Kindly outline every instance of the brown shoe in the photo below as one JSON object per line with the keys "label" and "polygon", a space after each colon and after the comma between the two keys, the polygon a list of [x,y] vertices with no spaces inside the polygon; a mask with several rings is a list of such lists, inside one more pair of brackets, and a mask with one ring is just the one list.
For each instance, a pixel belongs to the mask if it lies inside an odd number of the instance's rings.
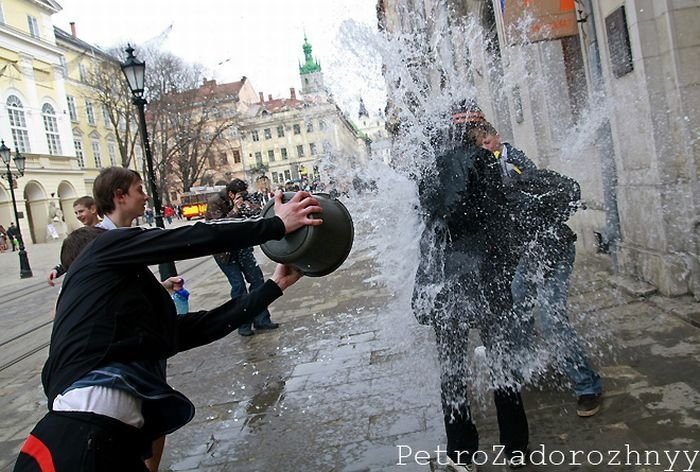
{"label": "brown shoe", "polygon": [[600,409],[601,398],[601,394],[586,394],[578,397],[577,404],[577,415],[580,417],[589,417],[595,415]]}

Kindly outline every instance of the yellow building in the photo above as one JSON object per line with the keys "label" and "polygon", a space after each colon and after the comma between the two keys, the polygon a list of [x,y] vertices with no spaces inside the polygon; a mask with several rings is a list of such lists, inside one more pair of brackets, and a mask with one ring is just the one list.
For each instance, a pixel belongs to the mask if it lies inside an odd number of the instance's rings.
{"label": "yellow building", "polygon": [[[115,136],[104,120],[103,111],[90,101],[90,91],[81,81],[81,75],[97,62],[113,59],[70,34],[54,28],[51,17],[62,8],[54,0],[4,0],[0,6],[0,101],[0,137],[13,151],[17,150],[27,158],[25,174],[17,179],[15,188],[20,226],[25,243],[41,243],[52,239],[47,226],[53,224],[60,236],[80,225],[73,214],[72,203],[78,197],[91,193],[93,180],[100,167],[111,165],[114,161],[110,139]],[[6,227],[14,220],[8,181],[0,180],[0,224]],[[3,176],[8,172],[4,166]]]}

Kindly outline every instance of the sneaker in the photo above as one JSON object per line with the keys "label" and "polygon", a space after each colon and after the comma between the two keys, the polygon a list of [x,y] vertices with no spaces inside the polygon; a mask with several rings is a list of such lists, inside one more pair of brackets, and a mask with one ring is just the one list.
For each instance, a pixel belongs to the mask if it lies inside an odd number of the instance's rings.
{"label": "sneaker", "polygon": [[595,415],[600,409],[600,402],[601,394],[586,394],[578,397],[577,402],[577,415],[580,417],[589,417]]}
{"label": "sneaker", "polygon": [[255,333],[250,325],[245,325],[240,327],[239,327],[238,331],[239,335],[244,336],[251,336]]}
{"label": "sneaker", "polygon": [[447,455],[447,465],[446,470],[452,472],[476,472],[477,469],[475,464],[460,464],[456,463]]}

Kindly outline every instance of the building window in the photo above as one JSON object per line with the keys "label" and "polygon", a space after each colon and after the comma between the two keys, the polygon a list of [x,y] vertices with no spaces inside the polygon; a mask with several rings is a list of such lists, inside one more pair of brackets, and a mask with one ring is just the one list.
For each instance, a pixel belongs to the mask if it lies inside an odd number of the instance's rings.
{"label": "building window", "polygon": [[88,122],[91,126],[96,124],[94,112],[93,105],[89,100],[86,100],[85,103],[86,111]]}
{"label": "building window", "polygon": [[35,38],[39,38],[40,36],[38,23],[36,18],[30,15],[27,15],[28,26],[30,35]]}
{"label": "building window", "polygon": [[263,165],[262,157],[262,153],[260,152],[255,152],[255,158],[256,166],[260,167],[261,166]]}
{"label": "building window", "polygon": [[298,157],[304,157],[305,153],[304,154],[304,149],[303,145],[298,145],[297,147],[297,151]]}
{"label": "building window", "polygon": [[327,128],[326,122],[323,120],[319,120],[319,130],[321,131],[325,131]]}
{"label": "building window", "polygon": [[293,127],[293,131],[294,135],[298,135],[301,134],[301,129],[299,124],[294,124]]}
{"label": "building window", "polygon": [[240,164],[241,160],[240,151],[236,150],[235,150],[233,152],[234,163],[239,164]]}
{"label": "building window", "polygon": [[50,155],[60,155],[61,153],[60,137],[54,108],[50,104],[46,103],[42,106],[42,116]]}
{"label": "building window", "polygon": [[80,139],[74,139],[74,145],[78,162],[80,168],[84,168],[85,166],[85,162],[83,149],[82,142]]}
{"label": "building window", "polygon": [[24,110],[22,103],[17,96],[12,95],[8,97],[7,102],[6,101],[12,136],[15,146],[22,152],[30,152],[28,133]]}
{"label": "building window", "polygon": [[277,129],[277,136],[280,137],[284,137],[285,135],[284,130],[284,126],[278,126]]}
{"label": "building window", "polygon": [[107,128],[111,128],[112,126],[109,110],[107,106],[103,104],[102,107],[103,117],[106,129]]}
{"label": "building window", "polygon": [[264,135],[265,139],[271,139],[272,137],[271,129],[269,128],[265,128],[264,131]]}
{"label": "building window", "polygon": [[77,122],[78,120],[75,99],[73,96],[67,96],[67,100],[69,115],[72,122]]}
{"label": "building window", "polygon": [[91,145],[92,150],[96,168],[102,168],[100,145],[98,140],[92,140]]}
{"label": "building window", "polygon": [[79,64],[78,68],[79,70],[79,78],[81,82],[86,82],[87,80],[87,70],[84,64]]}
{"label": "building window", "polygon": [[216,159],[214,155],[210,153],[207,153],[206,159],[207,158],[209,164],[209,168],[215,168],[216,166]]}
{"label": "building window", "polygon": [[317,149],[315,143],[309,143],[310,153],[312,156],[317,154]]}
{"label": "building window", "polygon": [[272,172],[272,180],[274,184],[278,184],[279,182],[279,180],[277,172]]}
{"label": "building window", "polygon": [[259,140],[259,136],[258,131],[252,131],[251,135],[254,142],[258,142]]}
{"label": "building window", "polygon": [[313,124],[310,120],[306,125],[306,129],[307,133],[312,133],[314,130]]}
{"label": "building window", "polygon": [[108,153],[111,165],[113,167],[117,166],[116,147],[115,143],[112,141],[108,141]]}
{"label": "building window", "polygon": [[274,150],[268,150],[267,153],[269,162],[273,162],[275,161],[275,157]]}
{"label": "building window", "polygon": [[219,156],[220,165],[226,165],[228,164],[228,160],[227,155],[225,152],[221,152]]}
{"label": "building window", "polygon": [[287,160],[288,158],[288,156],[287,149],[282,147],[280,151],[282,160]]}
{"label": "building window", "polygon": [[290,170],[285,170],[284,172],[285,180],[287,181],[291,180],[291,175]]}

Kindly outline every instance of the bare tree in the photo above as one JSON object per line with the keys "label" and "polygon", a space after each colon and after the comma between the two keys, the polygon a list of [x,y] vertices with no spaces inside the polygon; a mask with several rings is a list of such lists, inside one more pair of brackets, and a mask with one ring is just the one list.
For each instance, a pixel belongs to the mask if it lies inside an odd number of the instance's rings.
{"label": "bare tree", "polygon": [[120,156],[120,162],[123,167],[129,167],[134,157],[136,147],[141,145],[139,139],[138,117],[132,102],[132,96],[120,68],[119,55],[120,49],[115,47],[106,52],[99,52],[100,60],[93,62],[93,67],[88,70],[84,81],[89,88],[85,93],[86,97],[95,102],[99,107],[105,120],[113,132]]}
{"label": "bare tree", "polygon": [[[209,159],[215,162],[218,153],[230,147],[227,130],[236,125],[235,104],[233,98],[220,93],[214,83],[202,83],[202,66],[187,63],[178,57],[166,52],[153,50],[148,53],[149,61],[147,80],[149,102],[147,117],[154,157],[154,166],[158,169],[160,188],[171,188],[176,185],[186,192],[204,175]],[[166,191],[166,201],[171,198]]]}

